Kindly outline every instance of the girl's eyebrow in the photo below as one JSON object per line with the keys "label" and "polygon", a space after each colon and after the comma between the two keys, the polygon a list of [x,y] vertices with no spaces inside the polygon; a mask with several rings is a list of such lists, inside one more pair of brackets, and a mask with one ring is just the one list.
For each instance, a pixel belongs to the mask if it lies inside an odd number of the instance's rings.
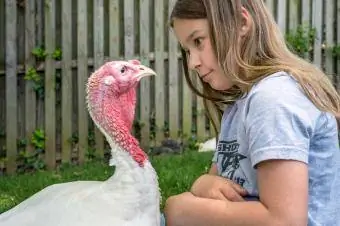
{"label": "girl's eyebrow", "polygon": [[200,31],[201,30],[195,30],[186,38],[186,42],[188,42],[192,39],[194,35]]}

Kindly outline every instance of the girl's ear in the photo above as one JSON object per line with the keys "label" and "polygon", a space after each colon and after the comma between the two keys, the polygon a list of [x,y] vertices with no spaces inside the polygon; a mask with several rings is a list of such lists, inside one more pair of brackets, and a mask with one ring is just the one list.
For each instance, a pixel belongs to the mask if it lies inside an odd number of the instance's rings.
{"label": "girl's ear", "polygon": [[242,24],[240,32],[240,36],[242,37],[246,35],[250,29],[251,24],[251,20],[249,12],[242,6],[241,9]]}

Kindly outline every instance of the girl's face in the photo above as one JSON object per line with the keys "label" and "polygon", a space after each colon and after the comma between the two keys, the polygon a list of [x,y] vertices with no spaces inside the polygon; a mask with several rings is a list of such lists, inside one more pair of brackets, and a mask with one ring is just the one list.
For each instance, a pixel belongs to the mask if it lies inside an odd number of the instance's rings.
{"label": "girl's face", "polygon": [[232,85],[231,79],[224,75],[222,71],[217,62],[217,59],[213,51],[210,40],[209,31],[209,27],[206,19],[179,19],[175,18],[173,22],[173,28],[175,35],[183,48],[187,52],[188,60],[188,66],[191,70],[195,70],[197,72],[204,82],[208,83],[213,89],[221,91],[229,89]]}

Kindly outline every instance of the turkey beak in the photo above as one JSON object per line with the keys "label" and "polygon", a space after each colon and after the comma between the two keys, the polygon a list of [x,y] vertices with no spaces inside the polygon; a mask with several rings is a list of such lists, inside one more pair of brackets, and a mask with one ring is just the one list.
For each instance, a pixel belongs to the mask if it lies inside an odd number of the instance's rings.
{"label": "turkey beak", "polygon": [[135,77],[136,77],[138,81],[142,79],[144,77],[148,76],[152,76],[152,75],[156,76],[156,72],[148,67],[141,65],[139,65],[138,68],[139,72],[137,73]]}

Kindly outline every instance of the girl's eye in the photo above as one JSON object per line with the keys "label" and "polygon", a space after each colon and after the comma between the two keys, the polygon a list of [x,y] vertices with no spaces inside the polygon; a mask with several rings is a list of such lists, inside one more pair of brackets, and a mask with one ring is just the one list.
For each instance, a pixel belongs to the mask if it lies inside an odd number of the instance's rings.
{"label": "girl's eye", "polygon": [[194,43],[196,47],[199,47],[201,45],[202,41],[202,39],[200,38],[196,38],[195,40],[194,38]]}

